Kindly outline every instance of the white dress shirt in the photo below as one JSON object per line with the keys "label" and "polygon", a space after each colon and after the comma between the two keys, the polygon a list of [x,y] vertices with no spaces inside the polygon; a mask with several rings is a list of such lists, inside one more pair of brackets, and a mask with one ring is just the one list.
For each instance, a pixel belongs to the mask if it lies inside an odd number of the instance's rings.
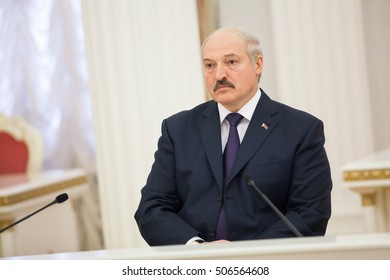
{"label": "white dress shirt", "polygon": [[[243,118],[239,124],[238,123],[237,130],[239,135],[240,143],[242,142],[250,121],[253,115],[256,108],[258,102],[261,96],[260,88],[253,98],[236,113],[242,114]],[[227,142],[230,128],[229,122],[225,119],[228,114],[232,113],[219,103],[218,104],[218,108],[220,117],[221,125],[221,134],[222,152],[223,152]]]}

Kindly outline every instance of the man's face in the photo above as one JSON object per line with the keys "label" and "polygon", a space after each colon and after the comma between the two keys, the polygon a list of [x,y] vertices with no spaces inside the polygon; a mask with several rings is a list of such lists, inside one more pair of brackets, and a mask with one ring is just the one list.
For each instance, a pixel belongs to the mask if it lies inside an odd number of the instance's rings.
{"label": "man's face", "polygon": [[205,45],[203,51],[203,69],[206,86],[208,92],[216,102],[220,103],[230,111],[236,112],[244,106],[256,93],[258,89],[258,78],[262,70],[262,57],[258,56],[255,64],[251,63],[250,59],[246,51],[247,49],[244,41],[237,35],[228,31],[223,31],[212,36]]}

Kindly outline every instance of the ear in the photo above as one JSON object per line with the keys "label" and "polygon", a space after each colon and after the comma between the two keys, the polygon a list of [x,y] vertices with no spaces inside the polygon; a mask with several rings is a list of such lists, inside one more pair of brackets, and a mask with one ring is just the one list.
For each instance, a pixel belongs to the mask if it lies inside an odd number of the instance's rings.
{"label": "ear", "polygon": [[260,55],[259,54],[256,58],[255,69],[257,75],[260,75],[262,73],[263,65],[263,57]]}

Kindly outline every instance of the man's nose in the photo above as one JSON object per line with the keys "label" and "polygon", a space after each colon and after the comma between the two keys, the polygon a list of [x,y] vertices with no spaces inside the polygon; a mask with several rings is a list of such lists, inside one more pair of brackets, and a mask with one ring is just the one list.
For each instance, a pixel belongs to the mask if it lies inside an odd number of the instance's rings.
{"label": "man's nose", "polygon": [[218,65],[217,65],[215,73],[215,79],[218,80],[222,80],[223,78],[227,78],[227,74],[226,70],[227,70],[225,66],[221,64],[220,64]]}

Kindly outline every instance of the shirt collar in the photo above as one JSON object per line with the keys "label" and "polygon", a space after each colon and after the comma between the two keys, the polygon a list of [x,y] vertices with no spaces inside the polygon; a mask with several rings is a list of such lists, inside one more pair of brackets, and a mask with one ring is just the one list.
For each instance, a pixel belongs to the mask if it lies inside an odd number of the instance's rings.
{"label": "shirt collar", "polygon": [[[257,92],[238,112],[240,114],[246,119],[250,121],[253,115],[256,108],[257,104],[260,99],[261,95],[261,92],[259,88]],[[219,113],[220,119],[220,123],[222,123],[228,114],[232,113],[221,104],[217,102]]]}

